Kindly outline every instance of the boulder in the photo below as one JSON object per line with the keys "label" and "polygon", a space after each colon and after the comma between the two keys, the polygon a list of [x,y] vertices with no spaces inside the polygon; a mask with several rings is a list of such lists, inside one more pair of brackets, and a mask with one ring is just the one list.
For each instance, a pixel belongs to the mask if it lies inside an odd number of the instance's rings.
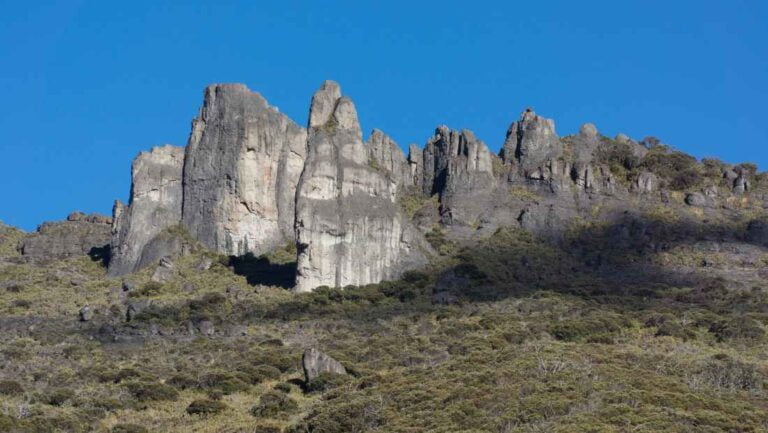
{"label": "boulder", "polygon": [[703,207],[707,205],[707,199],[705,195],[699,192],[690,193],[686,194],[685,201],[686,204],[693,207]]}
{"label": "boulder", "polygon": [[116,200],[113,208],[112,245],[112,257],[109,264],[108,273],[111,277],[131,273],[157,262],[161,256],[178,254],[181,247],[181,240],[174,236],[168,235],[168,228],[180,225],[182,205],[182,171],[184,159],[184,149],[176,146],[165,145],[140,154],[133,160],[131,196],[127,206]]}
{"label": "boulder", "polygon": [[350,99],[342,96],[338,84],[327,80],[313,97],[310,113],[308,140],[308,154],[296,195],[296,236],[298,253],[296,287],[296,292],[307,292],[319,286],[342,287],[349,285],[363,285],[397,278],[405,271],[423,266],[428,262],[425,253],[430,248],[423,237],[401,212],[395,201],[396,185],[383,174],[369,165],[369,149],[364,145],[355,107]]}
{"label": "boulder", "polygon": [[302,357],[302,366],[306,382],[310,382],[323,373],[340,374],[344,375],[348,373],[345,368],[340,362],[320,351],[314,348],[310,348],[305,351]]}
{"label": "boulder", "polygon": [[94,313],[92,309],[88,306],[86,305],[80,309],[78,314],[79,316],[79,320],[82,322],[86,322],[90,321],[93,317]]}
{"label": "boulder", "polygon": [[658,189],[658,179],[656,175],[652,173],[647,171],[643,171],[636,179],[633,187],[636,192],[643,193],[649,193],[654,191]]}
{"label": "boulder", "polygon": [[151,281],[156,282],[166,282],[170,280],[175,276],[176,272],[174,263],[168,258],[162,258],[159,263],[151,277]]}
{"label": "boulder", "polygon": [[214,325],[211,321],[207,320],[203,320],[198,323],[197,328],[200,333],[205,336],[211,336],[215,333],[215,329]]}
{"label": "boulder", "polygon": [[129,300],[126,306],[126,314],[125,319],[129,322],[135,319],[137,315],[152,305],[152,300],[145,299]]}
{"label": "boulder", "polygon": [[259,93],[253,92],[241,84],[217,84],[206,88],[203,106],[193,124],[185,157],[183,179],[183,224],[192,236],[209,249],[230,255],[263,254],[294,239],[295,193],[306,155],[306,131],[270,105]]}

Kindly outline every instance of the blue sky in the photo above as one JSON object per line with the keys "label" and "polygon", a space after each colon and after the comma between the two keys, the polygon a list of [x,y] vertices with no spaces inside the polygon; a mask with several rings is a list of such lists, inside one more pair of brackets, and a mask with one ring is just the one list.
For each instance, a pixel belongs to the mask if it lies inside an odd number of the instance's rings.
{"label": "blue sky", "polygon": [[73,210],[109,213],[114,199],[128,199],[131,161],[139,151],[164,143],[184,145],[207,83],[242,81],[301,124],[305,124],[310,96],[324,79],[335,79],[356,103],[364,131],[379,127],[405,146],[411,141],[422,145],[438,124],[471,129],[494,150],[500,148],[508,124],[527,106],[556,121],[559,135],[574,133],[583,122],[594,122],[606,136],[622,132],[639,139],[649,134],[698,157],[715,156],[730,162],[752,161],[768,169],[768,2],[760,1],[461,1],[280,1],[161,2],[49,1],[24,2],[0,0],[0,86],[5,108],[0,118],[0,220],[30,230],[43,220],[60,219]]}

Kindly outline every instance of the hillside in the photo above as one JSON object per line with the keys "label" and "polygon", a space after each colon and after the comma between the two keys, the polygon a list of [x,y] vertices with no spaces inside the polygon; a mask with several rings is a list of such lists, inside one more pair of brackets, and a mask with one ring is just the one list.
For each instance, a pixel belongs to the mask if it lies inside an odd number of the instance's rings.
{"label": "hillside", "polygon": [[[413,145],[408,156],[380,130],[363,142],[354,107],[334,82],[325,82],[313,97],[308,128],[300,128],[242,85],[210,86],[186,148],[165,146],[140,154],[134,162],[131,203],[117,203],[112,218],[75,213],[28,234],[0,224],[0,432],[253,432],[266,433],[409,432],[768,432],[768,176],[750,164],[729,164],[713,159],[699,161],[652,138],[605,137],[590,123],[573,136],[557,137],[553,122],[526,109],[510,126],[500,155],[495,155],[470,131],[439,126],[423,148]],[[309,378],[302,357],[313,347],[341,363],[346,374],[325,373]]]}

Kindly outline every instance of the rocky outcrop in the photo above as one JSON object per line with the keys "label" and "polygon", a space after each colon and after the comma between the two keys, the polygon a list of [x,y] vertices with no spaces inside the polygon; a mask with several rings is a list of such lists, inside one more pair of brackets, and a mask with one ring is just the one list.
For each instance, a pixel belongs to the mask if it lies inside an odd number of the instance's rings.
{"label": "rocky outcrop", "polygon": [[283,245],[293,239],[294,197],[306,155],[306,131],[273,107],[259,94],[240,84],[218,84],[206,88],[204,104],[193,124],[187,148],[183,178],[183,203],[182,222],[193,237],[212,250],[231,255],[240,255],[250,252],[258,255]]}
{"label": "rocky outcrop", "polygon": [[177,254],[181,247],[178,240],[173,240],[171,236],[160,235],[167,229],[180,224],[182,207],[182,173],[184,158],[184,148],[166,145],[139,154],[135,159],[132,166],[132,183],[130,200],[127,206],[118,201],[114,204],[113,213],[112,238],[112,255],[109,265],[108,273],[113,276],[122,275],[133,272],[157,261],[164,256]]}
{"label": "rocky outcrop", "polygon": [[423,152],[423,171],[422,190],[427,195],[439,195],[443,222],[449,224],[456,222],[471,224],[478,216],[485,204],[482,199],[492,192],[494,183],[492,156],[485,144],[469,130],[452,130],[445,126],[439,126],[432,137],[428,140]]}
{"label": "rocky outcrop", "polygon": [[68,216],[66,221],[52,222],[46,222],[40,225],[36,231],[25,236],[19,244],[19,250],[22,255],[34,259],[60,259],[84,255],[90,255],[95,258],[104,259],[108,258],[111,235],[111,218],[96,214],[88,215],[78,212],[74,212]]}
{"label": "rocky outcrop", "polygon": [[535,114],[530,108],[522,113],[520,119],[512,123],[507,132],[505,141],[500,155],[504,163],[517,163],[522,174],[527,177],[542,177],[541,172],[546,170],[549,161],[557,159],[562,153],[562,146],[556,133],[554,121]]}
{"label": "rocky outcrop", "polygon": [[378,129],[374,129],[368,139],[366,146],[369,152],[369,163],[372,167],[381,171],[396,184],[398,188],[408,188],[414,185],[413,173],[409,162],[406,158],[398,144],[388,136]]}
{"label": "rocky outcrop", "polygon": [[307,384],[322,374],[347,374],[345,367],[338,361],[326,354],[314,348],[310,348],[303,353],[302,360],[302,367]]}
{"label": "rocky outcrop", "polygon": [[649,193],[655,191],[658,187],[659,182],[657,176],[653,173],[646,171],[642,171],[637,178],[634,183],[633,187],[637,192],[642,193]]}
{"label": "rocky outcrop", "polygon": [[296,234],[298,253],[296,291],[303,292],[322,286],[343,287],[347,285],[361,285],[396,278],[406,270],[424,265],[426,244],[422,236],[401,213],[395,202],[396,184],[368,164],[370,152],[364,145],[355,107],[349,98],[341,96],[340,87],[334,82],[326,81],[313,97],[310,112],[306,164],[299,183],[296,198]]}

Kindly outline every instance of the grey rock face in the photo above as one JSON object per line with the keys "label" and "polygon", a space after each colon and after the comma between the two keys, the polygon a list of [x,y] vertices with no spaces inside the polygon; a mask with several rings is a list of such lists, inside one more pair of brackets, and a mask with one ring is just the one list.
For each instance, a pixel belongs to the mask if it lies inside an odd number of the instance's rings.
{"label": "grey rock face", "polygon": [[260,95],[239,84],[210,85],[206,90],[204,104],[193,124],[185,158],[183,192],[184,196],[182,220],[191,235],[208,248],[230,255],[240,255],[250,252],[258,255],[293,240],[294,196],[306,155],[306,131],[273,107]]}
{"label": "grey rock face", "polygon": [[100,215],[87,215],[77,212],[69,215],[66,221],[48,222],[41,224],[36,231],[25,236],[19,245],[19,249],[22,255],[35,259],[59,259],[89,254],[101,257],[108,252],[111,237],[110,218]]}
{"label": "grey rock face", "polygon": [[635,182],[634,186],[635,190],[641,193],[649,193],[655,191],[658,187],[658,179],[656,175],[650,172],[644,171],[638,177]]}
{"label": "grey rock face", "polygon": [[108,274],[114,276],[130,273],[157,261],[161,256],[172,254],[179,246],[163,244],[167,241],[158,237],[165,229],[179,224],[181,220],[182,198],[182,171],[184,159],[184,148],[166,145],[139,154],[133,162],[132,171],[132,184],[130,201],[128,207],[117,201],[113,209],[112,243],[112,257],[109,264]]}
{"label": "grey rock face", "polygon": [[747,175],[744,171],[740,171],[734,181],[733,186],[733,193],[739,195],[744,193],[750,190],[751,186]]}
{"label": "grey rock face", "polygon": [[369,151],[369,164],[375,168],[381,170],[400,188],[405,188],[413,186],[414,182],[413,177],[415,173],[412,172],[410,164],[397,143],[388,136],[378,129],[374,129],[371,134],[366,144]]}
{"label": "grey rock face", "polygon": [[410,176],[413,182],[413,186],[419,189],[423,189],[422,183],[423,181],[424,171],[423,167],[424,159],[423,151],[414,142],[409,145],[408,163],[410,172]]}
{"label": "grey rock face", "polygon": [[530,108],[522,113],[520,120],[513,122],[508,131],[501,153],[504,163],[518,162],[524,174],[528,175],[544,168],[549,160],[557,159],[562,153],[562,146],[556,133],[554,121],[535,114]]}
{"label": "grey rock face", "polygon": [[310,348],[305,351],[302,357],[302,366],[306,382],[309,382],[315,379],[320,375],[324,373],[339,374],[348,374],[345,368],[340,362],[320,351],[314,348]]}
{"label": "grey rock face", "polygon": [[426,258],[423,251],[427,246],[422,236],[401,213],[395,202],[396,185],[368,164],[370,152],[363,143],[354,105],[350,99],[342,97],[338,84],[327,80],[314,96],[310,114],[307,161],[300,180],[296,197],[296,234],[298,254],[296,291],[303,292],[325,285],[335,287],[373,283],[398,277],[402,272],[426,264]]}
{"label": "grey rock face", "polygon": [[486,200],[493,191],[494,183],[492,156],[485,144],[469,130],[452,130],[445,126],[439,126],[432,137],[428,140],[423,152],[423,192],[428,195],[438,194],[441,206],[441,217],[444,223],[449,224],[458,223],[471,224],[475,222],[486,205]]}

